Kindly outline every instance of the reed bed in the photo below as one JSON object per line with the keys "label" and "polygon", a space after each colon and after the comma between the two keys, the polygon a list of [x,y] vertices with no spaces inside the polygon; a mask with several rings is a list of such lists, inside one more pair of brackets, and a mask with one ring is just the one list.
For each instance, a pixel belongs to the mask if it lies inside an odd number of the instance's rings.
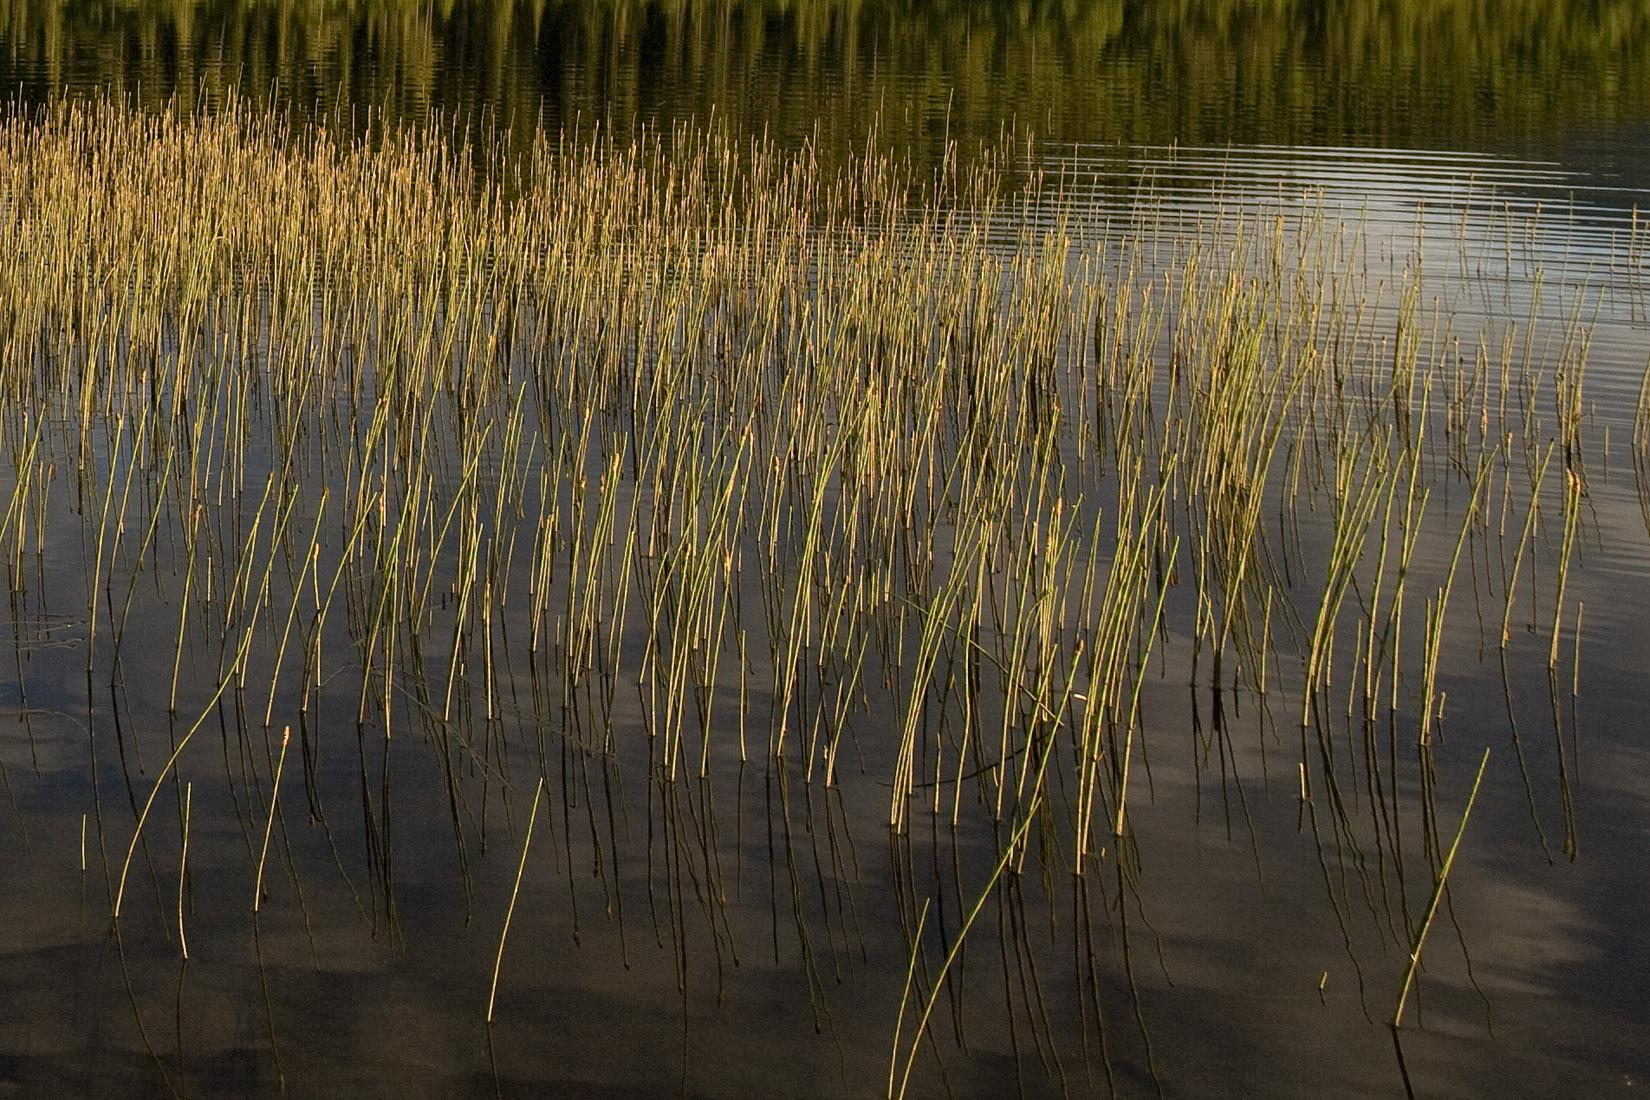
{"label": "reed bed", "polygon": [[[1153,762],[1192,756],[1240,800],[1287,797],[1320,847],[1327,904],[1408,953],[1397,1023],[1461,839],[1437,808],[1461,805],[1482,749],[1517,760],[1534,830],[1578,848],[1570,781],[1577,735],[1563,668],[1581,623],[1567,578],[1588,551],[1594,436],[1583,391],[1590,319],[1584,298],[1562,317],[1458,317],[1450,300],[1423,294],[1426,251],[1371,241],[1358,218],[1305,205],[1271,212],[1219,202],[1175,228],[1147,198],[1125,222],[1100,224],[1060,179],[1026,172],[1010,147],[923,175],[882,154],[827,170],[801,151],[684,129],[623,142],[539,135],[526,156],[499,152],[452,127],[376,130],[353,140],[234,104],[207,119],[65,103],[0,119],[0,473],[6,496],[0,534],[19,637],[41,629],[66,585],[90,696],[138,697],[131,725],[168,728],[161,757],[122,759],[126,797],[93,792],[91,841],[115,920],[148,900],[137,880],[176,874],[175,935],[183,948],[190,809],[235,752],[255,914],[303,879],[286,838],[291,814],[327,826],[326,768],[354,769],[376,922],[395,921],[389,741],[412,738],[440,763],[446,803],[397,810],[446,817],[466,887],[498,830],[571,829],[569,788],[629,753],[646,761],[646,797],[682,831],[662,864],[676,939],[695,921],[720,958],[737,958],[713,826],[717,774],[743,765],[874,811],[908,861],[912,840],[986,829],[994,854],[935,916],[909,879],[899,902],[913,949],[887,1087],[903,1093],[981,907],[1040,879],[1050,891],[1100,889],[1125,942],[1139,859],[1135,812],[1154,798]],[[1442,748],[1451,662],[1500,657],[1511,735]],[[1172,666],[1215,703],[1214,724],[1189,731],[1151,722],[1147,708]],[[1528,660],[1548,672],[1553,727],[1538,750],[1519,740],[1512,695]],[[608,914],[624,920],[612,800],[588,813]],[[485,1015],[512,1013],[504,950],[509,911],[484,914],[498,949]],[[1643,502],[1650,388],[1630,437]],[[516,882],[536,855],[524,838],[495,846]],[[667,810],[684,790],[704,792],[698,816]],[[213,748],[226,706],[237,716],[233,747]],[[1254,703],[1253,733],[1227,710]]]}

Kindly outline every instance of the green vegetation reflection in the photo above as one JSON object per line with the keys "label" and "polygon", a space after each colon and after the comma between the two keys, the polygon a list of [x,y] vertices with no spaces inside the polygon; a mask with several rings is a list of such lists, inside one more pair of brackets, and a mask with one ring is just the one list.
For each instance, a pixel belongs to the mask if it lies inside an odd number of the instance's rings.
{"label": "green vegetation reflection", "polygon": [[815,134],[838,152],[875,125],[892,143],[938,153],[947,137],[995,137],[1007,117],[1051,140],[1235,142],[1449,146],[1556,131],[1574,122],[1638,118],[1650,107],[1650,9],[1635,0],[1175,0],[868,2],[861,0],[482,0],[476,3],[334,2],[83,0],[67,4],[0,0],[0,77],[38,99],[57,89],[123,87],[146,102],[218,100],[230,85],[257,97],[277,88],[289,102],[374,104],[405,113],[489,109],[520,123],[608,117],[627,124],[640,116],[711,117],[789,138]]}

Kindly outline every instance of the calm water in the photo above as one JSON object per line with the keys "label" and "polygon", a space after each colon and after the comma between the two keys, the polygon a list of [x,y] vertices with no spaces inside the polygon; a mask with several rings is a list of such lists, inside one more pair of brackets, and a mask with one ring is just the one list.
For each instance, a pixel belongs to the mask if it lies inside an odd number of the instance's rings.
{"label": "calm water", "polygon": [[[1650,193],[1650,6],[1631,0],[1101,0],[1082,3],[894,0],[191,3],[0,0],[0,83],[27,101],[114,91],[143,105],[216,106],[230,89],[307,112],[495,118],[508,130],[722,124],[834,159],[872,143],[924,166],[1007,139],[1016,169],[1061,181],[1021,218],[1110,248],[1152,231],[1164,249],[1147,266],[1248,223],[1331,224],[1365,256],[1371,301],[1400,296],[1378,273],[1405,256],[1423,262],[1422,300],[1471,350],[1534,318],[1560,334],[1578,317],[1588,330],[1587,424],[1594,464],[1569,614],[1584,606],[1578,696],[1547,683],[1545,635],[1533,630],[1505,679],[1494,659],[1490,547],[1476,547],[1440,667],[1447,719],[1436,779],[1447,842],[1484,746],[1494,751],[1402,1038],[1407,1077],[1419,1095],[1606,1095],[1650,1085],[1650,876],[1650,630],[1650,545],[1630,448],[1650,341],[1650,238],[1636,210]],[[879,721],[864,719],[859,777],[828,789],[795,770],[720,759],[706,782],[663,783],[639,739],[595,752],[557,722],[545,757],[551,804],[522,884],[496,1026],[481,1022],[500,922],[511,895],[527,799],[489,787],[490,753],[464,763],[470,820],[448,820],[449,759],[420,736],[356,742],[354,688],[338,687],[300,733],[330,747],[302,769],[314,817],[286,819],[279,891],[255,923],[245,905],[272,752],[258,699],[218,707],[194,790],[189,964],[168,925],[175,853],[158,849],[115,936],[101,868],[124,849],[132,815],[179,730],[165,712],[174,609],[139,596],[119,684],[86,677],[81,521],[65,491],[45,583],[5,620],[15,673],[0,683],[0,751],[10,803],[0,822],[0,1088],[35,1094],[210,1094],[870,1096],[883,1093],[916,914],[932,900],[925,967],[934,969],[1005,840],[983,817],[954,830],[935,817],[890,838]],[[1377,853],[1302,809],[1292,712],[1209,684],[1186,644],[1167,648],[1144,692],[1154,743],[1150,791],[1131,812],[1138,850],[1084,882],[1057,863],[999,891],[913,1080],[912,1095],[1401,1095],[1406,1085],[1386,1022],[1407,955]],[[506,741],[547,726],[531,661],[516,669]],[[86,816],[95,796],[125,814],[101,844]],[[1430,578],[1452,550],[1447,529],[1420,549]],[[1430,878],[1413,869],[1390,876],[1419,908]],[[1170,601],[1169,622],[1182,633],[1197,611]],[[896,693],[871,691],[870,715],[899,706]],[[1303,555],[1323,554],[1323,531],[1306,530]]]}

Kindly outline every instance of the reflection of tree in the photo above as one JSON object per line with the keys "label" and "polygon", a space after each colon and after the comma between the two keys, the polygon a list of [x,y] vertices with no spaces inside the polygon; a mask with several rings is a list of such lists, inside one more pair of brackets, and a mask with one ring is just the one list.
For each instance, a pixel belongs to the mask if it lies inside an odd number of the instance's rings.
{"label": "reflection of tree", "polygon": [[50,87],[120,84],[148,99],[218,92],[231,81],[256,94],[275,86],[295,102],[369,102],[403,110],[491,107],[518,119],[612,117],[710,115],[792,136],[821,127],[826,145],[864,135],[876,116],[885,135],[908,144],[935,145],[949,120],[952,134],[995,135],[1005,115],[1056,139],[1339,141],[1423,144],[1555,129],[1578,117],[1626,118],[1650,107],[1650,7],[1637,0],[719,0],[207,0],[0,0],[0,78],[38,94]]}

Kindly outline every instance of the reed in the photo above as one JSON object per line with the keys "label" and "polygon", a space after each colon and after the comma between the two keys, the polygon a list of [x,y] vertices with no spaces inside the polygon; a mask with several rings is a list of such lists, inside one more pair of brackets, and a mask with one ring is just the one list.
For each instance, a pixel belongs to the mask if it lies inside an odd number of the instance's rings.
{"label": "reed", "polygon": [[[158,770],[133,753],[130,813],[99,805],[130,837],[109,901],[117,922],[157,804],[183,822],[176,921],[183,952],[190,805],[214,717],[253,776],[272,776],[260,845],[248,827],[256,913],[279,816],[290,727],[272,756],[271,717],[296,710],[302,789],[319,826],[328,768],[350,772],[381,915],[393,923],[390,745],[435,759],[446,806],[397,811],[446,814],[468,893],[495,821],[525,772],[536,787],[492,974],[488,1021],[540,803],[568,853],[587,828],[609,913],[622,926],[623,792],[590,797],[633,758],[647,761],[649,916],[672,922],[685,986],[684,912],[699,904],[720,960],[736,957],[716,831],[722,777],[754,763],[776,790],[800,780],[807,799],[871,790],[897,843],[997,829],[996,863],[982,894],[957,897],[944,964],[925,995],[912,957],[890,1064],[889,1093],[901,1094],[985,901],[1058,864],[1081,889],[1103,868],[1127,878],[1156,759],[1218,760],[1246,815],[1250,776],[1276,767],[1319,841],[1328,901],[1347,927],[1360,894],[1379,925],[1410,933],[1405,868],[1434,868],[1436,889],[1412,946],[1411,979],[1459,842],[1440,853],[1433,800],[1443,667],[1471,649],[1463,604],[1500,606],[1499,657],[1516,662],[1516,609],[1542,609],[1550,670],[1574,599],[1572,697],[1581,691],[1581,608],[1571,576],[1586,560],[1591,432],[1583,390],[1589,314],[1541,312],[1489,326],[1424,293],[1425,243],[1380,265],[1358,225],[1309,204],[1259,212],[1216,194],[1190,234],[1172,234],[1146,195],[1121,233],[1089,225],[1059,183],[1017,172],[1003,149],[929,176],[875,151],[830,170],[803,153],[696,129],[574,141],[543,133],[506,166],[439,126],[380,130],[356,140],[233,102],[209,118],[70,102],[0,117],[0,441],[8,496],[0,531],[14,586],[78,525],[87,677],[153,677],[174,717]],[[1171,660],[1217,703],[1209,731],[1148,720]],[[1631,435],[1639,498],[1650,526],[1650,379]],[[1272,706],[1300,717],[1299,757],[1278,763]],[[1260,702],[1253,741],[1238,743],[1226,699]],[[652,814],[672,815],[656,849]],[[655,906],[651,875],[675,892]]]}

